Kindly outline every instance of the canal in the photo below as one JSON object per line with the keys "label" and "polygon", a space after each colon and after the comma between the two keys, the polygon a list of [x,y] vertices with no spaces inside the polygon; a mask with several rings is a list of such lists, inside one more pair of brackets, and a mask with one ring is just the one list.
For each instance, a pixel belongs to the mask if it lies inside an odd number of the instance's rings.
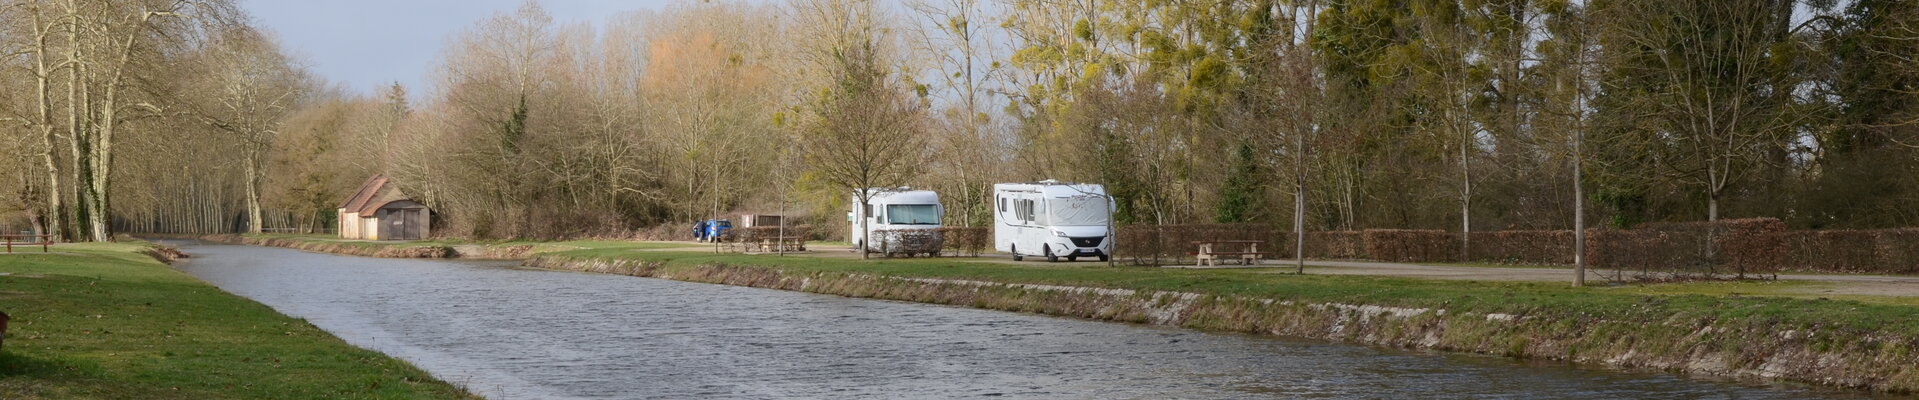
{"label": "canal", "polygon": [[278,248],[188,243],[182,248],[194,257],[179,268],[217,286],[308,321],[356,345],[402,358],[441,378],[495,399],[735,398],[970,398],[1678,398],[1779,399],[1859,397],[1856,392],[1686,379],[1665,374],[1578,368],[1561,363],[1521,361],[1498,357],[1408,351],[1082,320],[1016,313],[621,276],[523,269],[515,263],[346,257]]}

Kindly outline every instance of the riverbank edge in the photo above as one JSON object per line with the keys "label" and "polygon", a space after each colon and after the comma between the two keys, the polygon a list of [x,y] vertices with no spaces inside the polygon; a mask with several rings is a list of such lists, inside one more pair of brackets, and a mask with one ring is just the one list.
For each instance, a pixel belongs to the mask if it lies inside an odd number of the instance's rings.
{"label": "riverbank edge", "polygon": [[522,244],[420,244],[399,242],[349,241],[336,241],[281,237],[264,237],[234,234],[212,234],[192,237],[201,240],[220,243],[280,247],[316,252],[368,257],[391,258],[454,258],[500,260],[521,260],[531,257],[534,245]]}
{"label": "riverbank edge", "polygon": [[[37,391],[12,393],[29,398],[149,396],[164,398],[205,396],[246,398],[262,395],[258,392],[230,393],[239,382],[250,390],[287,395],[346,396],[482,399],[462,386],[443,381],[404,360],[353,345],[328,332],[244,296],[233,294],[175,268],[176,262],[190,262],[190,256],[173,247],[144,241],[123,239],[111,244],[120,248],[75,250],[57,247],[51,252],[8,255],[35,258],[41,272],[8,275],[48,283],[60,281],[59,274],[84,283],[49,304],[33,304],[33,292],[1,292],[28,309],[54,307],[27,314],[15,308],[5,352],[10,361],[24,363],[0,377],[27,379],[28,386],[6,388]],[[275,386],[273,379],[262,379],[208,386],[201,379],[247,375],[217,364],[236,361],[239,368],[258,368],[257,373],[299,374],[305,386]],[[173,302],[168,308],[197,310],[190,314],[210,317],[155,320],[151,314],[110,308],[117,302],[133,302],[135,297],[148,302],[133,307],[155,307],[155,295]],[[138,331],[91,325],[78,333],[51,319],[71,319],[148,319]],[[46,265],[73,266],[104,265],[100,269],[125,271],[142,277],[122,282],[112,274],[71,274],[63,268],[47,270]],[[120,374],[150,379],[134,386],[152,386],[133,393],[91,374]],[[216,329],[228,336],[194,337],[186,331]],[[104,301],[73,302],[77,298],[108,293]],[[167,372],[121,368],[129,366],[166,368]],[[79,353],[47,353],[46,349],[75,350]],[[129,271],[125,268],[150,268],[154,271]],[[102,346],[115,340],[131,342]],[[151,293],[120,292],[124,289]]]}
{"label": "riverbank edge", "polygon": [[[637,257],[579,257],[547,252],[524,256],[526,267],[621,275],[1043,314],[1123,322],[1314,339],[1342,343],[1562,361],[1624,369],[1647,369],[1702,376],[1754,380],[1775,380],[1894,393],[1919,392],[1919,338],[1876,332],[1851,332],[1835,329],[1781,329],[1770,321],[1728,318],[1706,321],[1658,316],[1632,320],[1604,319],[1573,311],[1518,314],[1450,312],[1446,309],[1277,299],[1202,293],[954,280],[868,274],[793,270],[775,265],[705,262],[687,266]],[[213,240],[230,243],[265,245],[350,255],[369,255],[353,248],[299,240],[241,237],[239,241]],[[450,248],[442,257],[463,257],[466,253]],[[405,252],[372,252],[378,254],[414,254]]]}
{"label": "riverbank edge", "polygon": [[[1666,323],[1452,312],[1442,309],[1296,301],[1196,293],[971,281],[823,272],[797,273],[774,266],[704,263],[690,267],[675,267],[660,261],[619,258],[576,258],[554,255],[535,255],[525,265],[535,268],[609,274],[957,306],[1189,328],[1314,339],[1343,343],[1495,355],[1527,359],[1543,359],[1627,369],[1649,369],[1706,376],[1754,380],[1778,380],[1905,394],[1919,388],[1919,371],[1908,354],[1890,354],[1847,346],[1822,347],[1812,332],[1795,331],[1777,332],[1759,321],[1721,321],[1701,326]],[[1774,349],[1768,354],[1725,351],[1725,347]],[[1858,344],[1912,340],[1889,338],[1863,338]],[[1725,346],[1735,340],[1745,345]]]}

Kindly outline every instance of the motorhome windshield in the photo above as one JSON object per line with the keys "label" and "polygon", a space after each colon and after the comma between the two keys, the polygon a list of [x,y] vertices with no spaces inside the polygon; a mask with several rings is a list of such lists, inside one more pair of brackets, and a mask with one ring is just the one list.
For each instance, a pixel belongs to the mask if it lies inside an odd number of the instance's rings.
{"label": "motorhome windshield", "polygon": [[1065,198],[1056,198],[1047,200],[1047,213],[1051,225],[1062,226],[1102,226],[1107,225],[1110,214],[1107,206],[1108,202],[1103,198],[1095,196],[1076,196]]}
{"label": "motorhome windshield", "polygon": [[916,225],[937,225],[940,220],[937,205],[887,205],[885,215],[889,224]]}

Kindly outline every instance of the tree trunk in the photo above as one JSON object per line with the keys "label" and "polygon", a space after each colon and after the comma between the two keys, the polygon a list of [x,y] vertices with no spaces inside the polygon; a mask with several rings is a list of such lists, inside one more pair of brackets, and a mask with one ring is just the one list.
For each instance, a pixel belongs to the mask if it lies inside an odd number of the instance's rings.
{"label": "tree trunk", "polygon": [[[66,198],[75,200],[67,212],[63,212],[63,223],[71,228],[67,233],[72,241],[84,241],[81,231],[86,212],[88,199],[80,196],[84,182],[86,161],[86,131],[81,124],[81,116],[88,111],[82,106],[85,102],[80,88],[86,84],[82,79],[80,59],[78,41],[78,27],[68,25],[67,29],[69,48],[67,53],[68,75],[68,129],[69,171],[73,176],[72,183],[68,185]],[[71,0],[69,4],[69,13],[78,12]]]}
{"label": "tree trunk", "polygon": [[1715,189],[1709,193],[1708,208],[1708,221],[1717,221],[1719,218],[1719,191]]}
{"label": "tree trunk", "polygon": [[1574,286],[1584,286],[1586,273],[1585,244],[1585,234],[1583,182],[1583,148],[1583,130],[1576,130],[1574,142],[1573,172],[1574,216],[1574,257],[1575,273]]}
{"label": "tree trunk", "polygon": [[1708,221],[1710,222],[1719,220],[1719,200],[1721,188],[1720,181],[1720,175],[1724,172],[1718,170],[1716,161],[1712,161],[1708,166],[1708,178],[1707,182],[1708,196]]}
{"label": "tree trunk", "polygon": [[1308,131],[1303,129],[1295,133],[1295,145],[1294,152],[1295,164],[1294,169],[1295,197],[1294,229],[1295,237],[1295,259],[1296,274],[1304,275],[1305,241],[1306,233],[1304,220],[1305,216],[1306,198],[1305,192],[1306,170],[1304,163],[1306,141],[1303,133]]}
{"label": "tree trunk", "polygon": [[244,161],[245,185],[245,203],[248,215],[248,233],[258,234],[263,232],[263,213],[261,209],[259,180],[260,172],[254,155],[251,150]]}
{"label": "tree trunk", "polygon": [[1469,161],[1470,149],[1473,141],[1470,134],[1462,135],[1464,140],[1461,144],[1460,163],[1462,175],[1462,183],[1461,202],[1462,212],[1461,216],[1462,228],[1460,256],[1460,262],[1471,261],[1470,246],[1472,230],[1471,215],[1472,179]]}
{"label": "tree trunk", "polygon": [[860,209],[856,223],[859,223],[861,228],[861,237],[856,248],[860,253],[862,259],[869,259],[870,256],[867,248],[871,246],[871,226],[866,221],[873,216],[869,213],[871,192],[865,188],[861,188],[859,197],[860,201],[857,205]]}
{"label": "tree trunk", "polygon": [[33,52],[36,83],[37,117],[36,123],[40,132],[42,162],[47,174],[46,207],[39,217],[40,233],[48,235],[55,240],[64,240],[64,232],[62,225],[66,223],[67,212],[64,205],[54,140],[53,107],[51,89],[53,77],[47,61],[49,48],[47,38],[51,33],[38,9],[33,12],[34,22],[35,47]]}

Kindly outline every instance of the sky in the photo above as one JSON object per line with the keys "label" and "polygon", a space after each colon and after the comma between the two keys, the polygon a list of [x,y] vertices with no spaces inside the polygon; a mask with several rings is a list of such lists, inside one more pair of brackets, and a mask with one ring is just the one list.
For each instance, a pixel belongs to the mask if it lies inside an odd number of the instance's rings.
{"label": "sky", "polygon": [[[287,52],[299,58],[316,74],[356,92],[371,93],[394,82],[403,83],[414,96],[427,92],[425,80],[448,37],[494,14],[515,10],[524,0],[243,0],[242,4],[258,25],[274,32]],[[663,8],[673,0],[547,0],[540,2],[559,24],[584,21],[599,26],[608,18],[625,11]]]}

